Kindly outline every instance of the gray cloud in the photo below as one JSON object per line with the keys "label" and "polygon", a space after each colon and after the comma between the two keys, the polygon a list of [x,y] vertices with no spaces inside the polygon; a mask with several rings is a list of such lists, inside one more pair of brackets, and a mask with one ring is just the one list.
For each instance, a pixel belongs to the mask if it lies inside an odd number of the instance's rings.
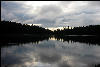
{"label": "gray cloud", "polygon": [[67,7],[68,9],[69,4],[70,4],[74,1],[62,1],[58,3],[63,7]]}
{"label": "gray cloud", "polygon": [[[77,2],[71,1],[66,1],[68,2],[62,1],[57,4],[59,5],[44,5],[40,7],[37,7],[35,11],[33,8],[35,7],[33,6],[24,5],[26,4],[22,2],[4,1],[2,1],[1,4],[1,19],[10,20],[12,20],[18,22],[30,24],[30,23],[35,24],[40,24],[44,27],[59,27],[59,26],[61,27],[69,25],[70,26],[80,26],[87,25],[96,24],[100,24],[100,19],[99,21],[100,13],[100,2],[96,1],[95,2],[93,1],[86,1],[84,2],[80,1],[82,2],[78,1]],[[32,12],[33,10],[33,14]]]}
{"label": "gray cloud", "polygon": [[43,24],[43,26],[47,27],[51,27],[54,26],[55,22],[56,24],[56,18],[59,17],[62,12],[61,8],[58,6],[53,5],[49,5],[47,6],[43,6],[41,7],[39,12],[37,16],[37,18],[36,16],[34,20],[36,20],[33,22]]}
{"label": "gray cloud", "polygon": [[56,14],[54,13],[59,13],[57,14],[61,13],[62,10],[61,10],[59,6],[53,5],[50,5],[46,6],[42,6],[40,11],[40,15],[41,13],[42,15],[47,13],[47,14],[51,13]]}
{"label": "gray cloud", "polygon": [[71,67],[68,63],[67,65],[67,61],[64,61],[60,63],[59,62],[58,67]]}
{"label": "gray cloud", "polygon": [[30,8],[31,7],[27,7],[27,9],[24,4],[19,3],[11,1],[12,2],[8,1],[2,1],[1,4],[1,19],[6,20],[10,20],[18,22],[22,22],[21,23],[24,21],[31,19],[33,19],[34,16],[31,16],[27,14],[27,13]]}
{"label": "gray cloud", "polygon": [[90,1],[87,3],[91,6],[98,6],[99,7],[100,6],[100,2],[98,1]]}

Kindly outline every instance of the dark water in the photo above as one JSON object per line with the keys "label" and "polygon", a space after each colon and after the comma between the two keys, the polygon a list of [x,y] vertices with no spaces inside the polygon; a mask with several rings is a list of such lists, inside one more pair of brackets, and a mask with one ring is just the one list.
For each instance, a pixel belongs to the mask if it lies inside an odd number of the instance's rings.
{"label": "dark water", "polygon": [[95,64],[100,64],[100,47],[99,43],[93,43],[93,41],[90,43],[88,43],[82,40],[83,41],[75,40],[76,41],[72,40],[66,40],[58,38],[56,38],[56,39],[52,37],[53,38],[46,39],[36,42],[19,43],[8,41],[10,42],[5,44],[10,44],[10,46],[5,46],[1,48],[1,67],[94,67]]}

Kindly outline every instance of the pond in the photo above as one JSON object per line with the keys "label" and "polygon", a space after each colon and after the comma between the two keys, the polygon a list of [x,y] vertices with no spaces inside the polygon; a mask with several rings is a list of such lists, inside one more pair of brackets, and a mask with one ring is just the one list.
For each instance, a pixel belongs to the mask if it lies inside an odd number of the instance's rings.
{"label": "pond", "polygon": [[65,40],[61,38],[58,38],[52,37],[48,39],[44,39],[37,42],[33,42],[19,43],[8,41],[10,42],[6,44],[10,44],[10,46],[5,46],[1,47],[1,67],[94,67],[95,64],[100,64],[100,45],[95,43],[88,43],[83,40],[82,41],[76,40],[77,41],[72,40],[68,39],[70,40]]}

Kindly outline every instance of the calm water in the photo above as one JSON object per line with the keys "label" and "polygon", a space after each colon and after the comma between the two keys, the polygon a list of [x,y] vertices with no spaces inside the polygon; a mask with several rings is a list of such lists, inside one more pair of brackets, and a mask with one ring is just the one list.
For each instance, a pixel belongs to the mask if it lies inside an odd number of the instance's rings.
{"label": "calm water", "polygon": [[93,45],[85,43],[76,42],[70,41],[72,40],[67,41],[63,41],[63,39],[56,40],[55,38],[49,38],[49,40],[46,40],[40,41],[37,43],[32,42],[26,43],[21,43],[18,45],[13,45],[15,43],[10,43],[8,44],[12,44],[12,46],[6,46],[1,48],[1,67],[94,67],[94,64],[100,64],[100,45],[96,44],[98,45]]}

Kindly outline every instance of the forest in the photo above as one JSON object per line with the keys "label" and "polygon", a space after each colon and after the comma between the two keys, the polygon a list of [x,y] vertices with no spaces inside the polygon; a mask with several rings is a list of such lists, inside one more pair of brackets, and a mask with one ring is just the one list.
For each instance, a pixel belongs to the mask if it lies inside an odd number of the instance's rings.
{"label": "forest", "polygon": [[61,36],[70,35],[100,35],[100,25],[96,25],[82,26],[76,27],[69,29],[69,25],[68,28],[65,28],[61,30],[59,29],[52,31],[48,29],[46,29],[42,27],[36,26],[32,24],[32,25],[18,23],[10,21],[1,21],[0,24],[0,29],[1,33],[0,34],[26,34],[39,35],[43,35],[41,36],[46,35],[56,35],[57,37],[57,35]]}
{"label": "forest", "polygon": [[63,30],[57,29],[58,30],[54,30],[54,34],[57,35],[62,35],[60,36],[67,35],[100,35],[100,25],[91,25],[87,26],[82,26],[76,27],[69,29],[69,25],[68,28],[64,28]]}
{"label": "forest", "polygon": [[31,26],[27,24],[23,24],[9,21],[1,21],[0,24],[0,29],[1,33],[0,34],[28,34],[41,35],[45,35],[43,34],[48,35],[50,35],[52,31],[48,29],[46,29],[42,27],[36,26],[32,24]]}

